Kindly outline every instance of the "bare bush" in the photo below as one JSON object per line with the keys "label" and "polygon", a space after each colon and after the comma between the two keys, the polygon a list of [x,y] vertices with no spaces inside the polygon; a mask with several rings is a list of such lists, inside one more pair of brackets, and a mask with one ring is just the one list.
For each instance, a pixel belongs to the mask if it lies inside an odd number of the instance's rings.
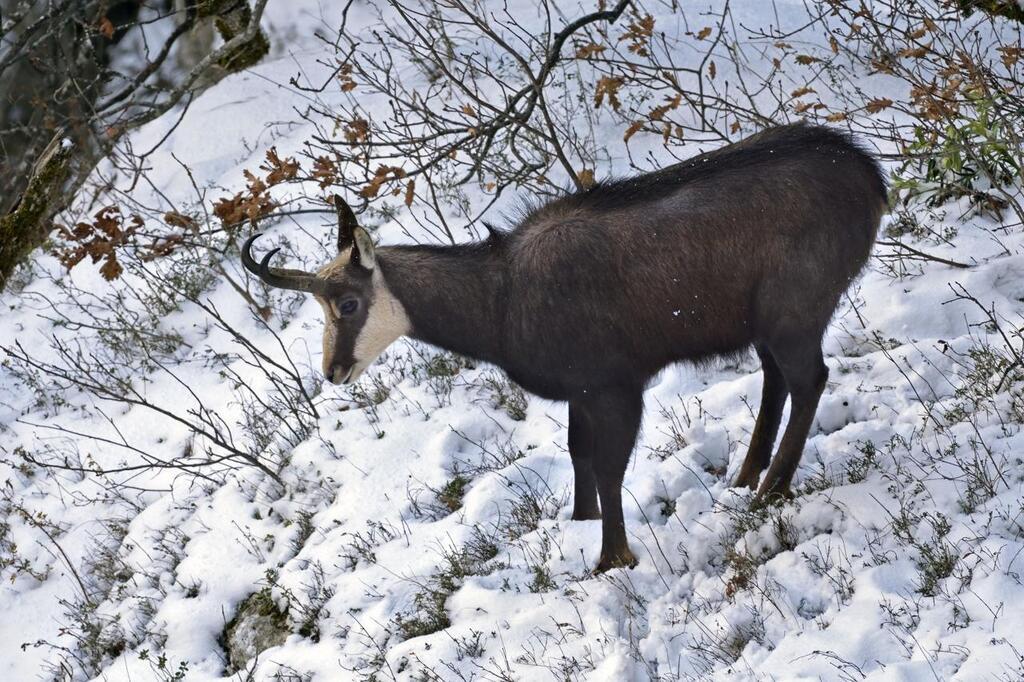
{"label": "bare bush", "polygon": [[[268,0],[258,0],[252,10],[247,2],[208,0],[178,4],[165,0],[151,4],[125,1],[103,2],[98,0],[47,2],[6,3],[0,34],[0,150],[0,181],[8,189],[0,205],[0,289],[4,288],[13,268],[48,236],[51,216],[67,207],[66,197],[75,195],[99,161],[106,158],[128,176],[140,173],[151,151],[118,146],[127,133],[185,103],[183,115],[201,83],[209,84],[213,70],[229,71],[251,66],[269,50],[267,39],[258,26]],[[203,20],[215,22],[224,42],[182,73],[173,57],[177,42]]]}

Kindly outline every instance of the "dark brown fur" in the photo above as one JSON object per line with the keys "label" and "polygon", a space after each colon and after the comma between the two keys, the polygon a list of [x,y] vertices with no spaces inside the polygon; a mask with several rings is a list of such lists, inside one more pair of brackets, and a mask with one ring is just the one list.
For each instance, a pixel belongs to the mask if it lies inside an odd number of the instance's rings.
{"label": "dark brown fur", "polygon": [[[700,361],[754,347],[763,363],[764,379],[761,408],[737,485],[756,487],[762,470],[769,469],[759,490],[761,496],[788,493],[828,373],[822,358],[821,339],[841,296],[867,262],[886,203],[885,181],[876,163],[847,136],[829,128],[797,125],[771,129],[748,139],[654,173],[598,185],[529,211],[515,229],[478,244],[450,247],[405,246],[378,248],[377,259],[389,288],[408,313],[415,338],[498,365],[526,390],[548,399],[569,401],[569,447],[576,475],[573,519],[604,518],[600,570],[635,562],[626,542],[621,505],[621,483],[641,420],[644,387],[662,368],[681,361]],[[775,459],[770,456],[787,394],[792,398],[792,414]]]}

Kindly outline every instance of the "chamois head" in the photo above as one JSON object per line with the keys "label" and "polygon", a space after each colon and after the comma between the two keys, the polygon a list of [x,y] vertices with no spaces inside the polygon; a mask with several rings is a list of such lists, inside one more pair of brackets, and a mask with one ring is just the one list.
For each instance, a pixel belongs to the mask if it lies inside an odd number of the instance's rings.
{"label": "chamois head", "polygon": [[373,243],[368,233],[359,226],[351,208],[339,195],[334,196],[339,226],[336,257],[314,273],[291,269],[269,267],[270,260],[279,249],[270,250],[259,263],[250,254],[251,245],[260,234],[253,234],[242,247],[242,261],[245,268],[271,286],[306,292],[313,295],[324,311],[325,323],[323,338],[323,371],[327,379],[336,384],[353,382],[395,339],[409,331],[409,321],[401,305],[391,294],[377,265]]}

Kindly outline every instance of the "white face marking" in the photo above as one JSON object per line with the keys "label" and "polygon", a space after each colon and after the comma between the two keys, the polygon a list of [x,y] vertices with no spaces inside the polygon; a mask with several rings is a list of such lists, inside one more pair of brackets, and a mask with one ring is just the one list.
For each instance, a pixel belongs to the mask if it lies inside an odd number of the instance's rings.
{"label": "white face marking", "polygon": [[372,276],[373,290],[373,299],[367,314],[367,318],[355,341],[353,355],[356,363],[347,382],[355,381],[366,368],[392,343],[401,336],[410,333],[411,324],[402,304],[392,295],[379,269],[375,269]]}
{"label": "white face marking", "polygon": [[[324,316],[323,347],[324,351],[323,372],[334,383],[350,383],[356,381],[365,369],[394,341],[411,330],[410,322],[402,304],[392,295],[379,269],[374,268],[371,281],[373,289],[372,300],[365,322],[359,331],[353,346],[353,358],[355,363],[350,369],[327,364],[333,357],[332,351],[337,345],[337,327],[334,323],[338,315],[328,300],[315,296],[323,311]],[[341,254],[317,271],[318,276],[325,277],[341,274],[350,261],[351,254],[350,250]]]}

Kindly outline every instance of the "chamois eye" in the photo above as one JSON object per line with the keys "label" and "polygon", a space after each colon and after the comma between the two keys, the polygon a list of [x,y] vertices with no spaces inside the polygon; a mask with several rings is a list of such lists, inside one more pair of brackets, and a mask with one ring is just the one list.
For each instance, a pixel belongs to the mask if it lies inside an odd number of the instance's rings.
{"label": "chamois eye", "polygon": [[357,299],[349,299],[342,302],[339,307],[339,311],[341,315],[350,315],[356,312],[359,305]]}

